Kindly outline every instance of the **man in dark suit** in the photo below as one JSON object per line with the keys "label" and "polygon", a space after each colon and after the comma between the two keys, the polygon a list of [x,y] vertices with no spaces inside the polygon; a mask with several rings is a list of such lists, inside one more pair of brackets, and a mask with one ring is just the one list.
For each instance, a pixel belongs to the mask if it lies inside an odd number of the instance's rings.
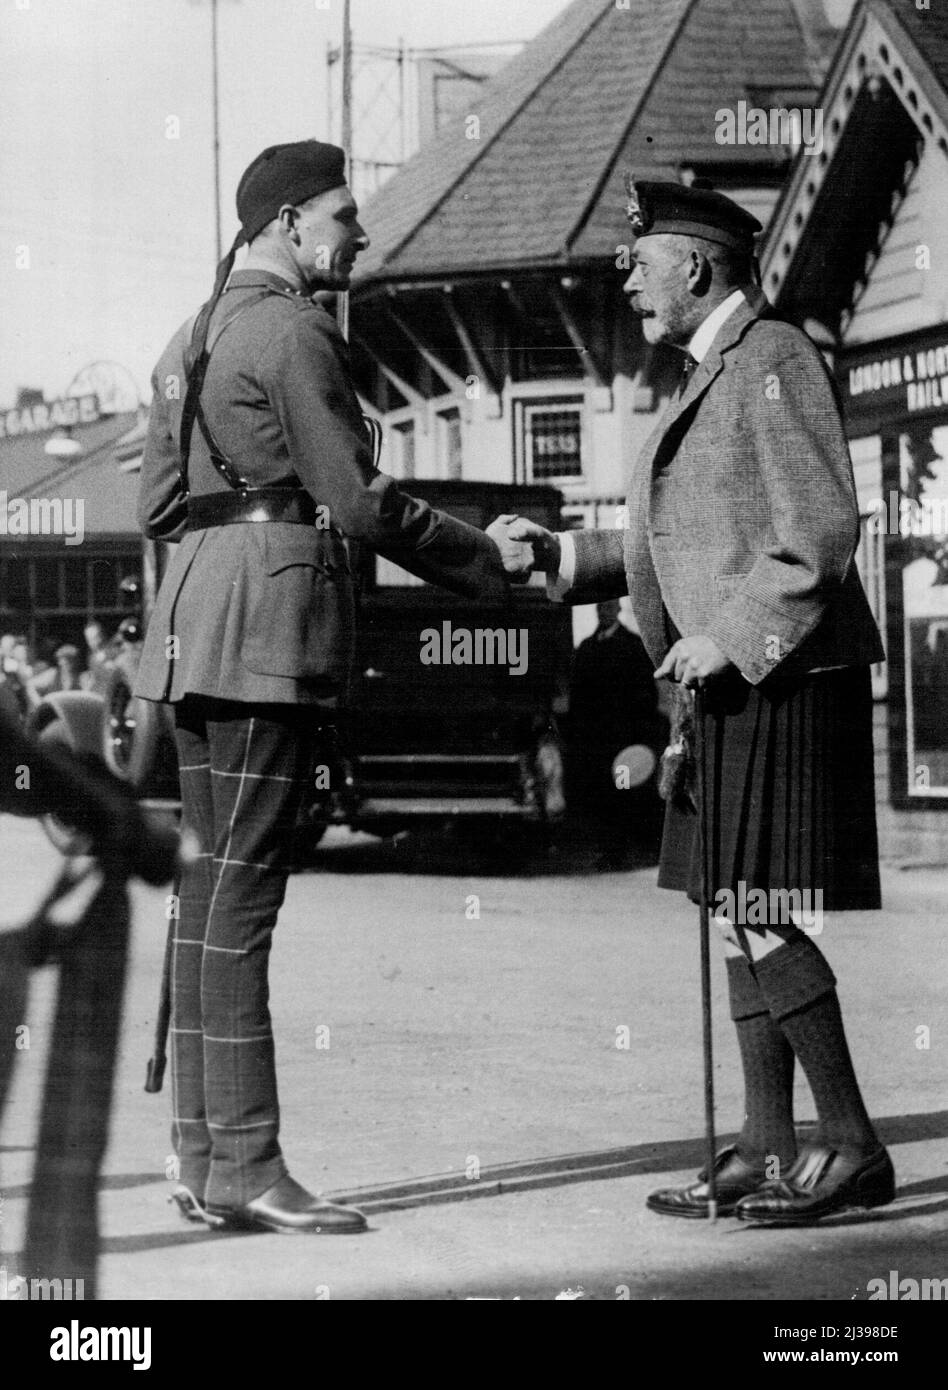
{"label": "man in dark suit", "polygon": [[640,638],[620,622],[620,602],[614,599],[597,604],[597,629],[575,649],[570,680],[567,758],[567,803],[585,817],[593,828],[600,853],[598,866],[606,870],[627,864],[631,850],[648,845],[662,805],[655,791],[655,770],[667,726],[659,710],[653,667]]}
{"label": "man in dark suit", "polygon": [[[833,390],[818,350],[800,330],[771,318],[752,271],[756,221],[730,200],[707,188],[654,183],[631,186],[628,214],[636,236],[633,272],[624,287],[648,341],[667,343],[686,354],[682,383],[641,452],[630,481],[628,530],[553,535],[521,519],[509,525],[501,546],[509,573],[546,569],[554,596],[582,604],[627,592],[657,676],[705,687],[702,773],[707,790],[708,892],[725,940],[731,1005],[745,1074],[745,1118],[739,1141],[717,1158],[718,1210],[751,1221],[806,1223],[851,1205],[880,1205],[894,1196],[893,1168],[864,1107],[850,1059],[832,973],[810,930],[825,909],[879,908],[869,668],[884,652],[852,560],[858,538],[858,513],[850,458]],[[700,864],[695,810],[668,805],[658,883],[698,898]],[[817,1105],[819,1131],[798,1155],[791,1107],[794,1057],[802,1064]],[[709,1209],[706,1174],[694,1184],[653,1192],[648,1205],[663,1214],[700,1218]]]}
{"label": "man in dark suit", "polygon": [[[174,704],[184,825],[198,840],[200,856],[183,871],[172,955],[173,1141],[180,1168],[176,1200],[188,1220],[281,1231],[350,1232],[366,1228],[356,1209],[320,1202],[288,1175],[278,1140],[279,1115],[267,986],[267,954],[288,878],[287,849],[312,762],[315,732],[343,698],[354,648],[355,599],[346,541],[364,542],[419,576],[460,592],[504,601],[507,585],[496,547],[485,535],[404,494],[374,466],[372,445],[351,380],[345,342],[332,316],[311,298],[316,290],[345,291],[355,258],[369,243],[345,180],[343,151],[312,140],[265,150],[243,175],[236,196],[241,233],[219,269],[212,300],[173,339],[156,367],[140,498],[140,520],[149,537],[179,541],[161,588],[142,653],[137,695]],[[244,267],[230,276],[239,243],[250,244]]]}

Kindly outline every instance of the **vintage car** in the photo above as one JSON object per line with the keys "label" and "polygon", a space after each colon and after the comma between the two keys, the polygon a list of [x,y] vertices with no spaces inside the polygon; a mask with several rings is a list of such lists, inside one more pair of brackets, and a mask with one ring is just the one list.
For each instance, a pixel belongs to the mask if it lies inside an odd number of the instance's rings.
{"label": "vintage car", "polygon": [[[347,707],[326,731],[301,834],[313,846],[329,824],[345,824],[385,835],[422,818],[512,818],[545,828],[564,814],[563,757],[557,717],[565,708],[572,645],[570,610],[549,603],[539,581],[512,587],[512,603],[504,613],[427,584],[363,547],[353,547],[361,597],[357,652]],[[132,695],[141,646],[141,628],[127,621],[115,654],[91,690],[48,696],[29,721],[40,738],[64,744],[80,755],[98,757],[155,809],[173,810],[178,794],[170,710]],[[517,513],[555,529],[559,524],[561,497],[552,487],[420,480],[408,484],[413,494],[482,529],[501,513]],[[150,547],[146,550],[144,620],[164,558]],[[61,846],[68,849],[68,832],[54,824],[47,828]]]}

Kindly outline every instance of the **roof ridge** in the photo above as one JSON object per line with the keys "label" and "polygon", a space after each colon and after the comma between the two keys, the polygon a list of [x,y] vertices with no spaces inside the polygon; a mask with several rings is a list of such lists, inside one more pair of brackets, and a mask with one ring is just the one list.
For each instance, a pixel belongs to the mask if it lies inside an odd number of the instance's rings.
{"label": "roof ridge", "polygon": [[931,69],[932,65],[926,52],[895,6],[888,0],[858,0],[854,10],[861,9],[874,15],[884,29],[890,20],[899,37],[909,45],[913,54],[926,69]]}
{"label": "roof ridge", "polygon": [[[539,72],[524,97],[513,107],[488,140],[482,143],[472,159],[464,166],[434,200],[421,218],[414,222],[409,231],[388,250],[380,268],[388,261],[394,260],[405,247],[431,219],[457,188],[471,173],[536,95],[538,90],[555,74],[595,28],[602,23],[613,4],[613,0],[595,0],[595,13],[565,49],[560,52],[555,61]],[[571,3],[520,51],[525,55],[556,25],[563,23],[572,8]],[[469,117],[458,115],[443,128],[442,139]],[[479,112],[494,94],[490,91],[491,81],[476,108]],[[433,150],[434,142],[418,150],[414,158],[429,156]],[[500,69],[496,79],[499,86],[509,71],[509,65]],[[573,4],[579,5],[583,0],[573,0]]]}
{"label": "roof ridge", "polygon": [[621,132],[620,136],[607,160],[590,196],[583,207],[572,232],[567,238],[563,249],[568,254],[583,230],[628,139],[632,129],[641,114],[670,55],[681,38],[683,31],[699,0],[685,0],[682,11],[665,44],[660,59],[656,61],[652,73]]}

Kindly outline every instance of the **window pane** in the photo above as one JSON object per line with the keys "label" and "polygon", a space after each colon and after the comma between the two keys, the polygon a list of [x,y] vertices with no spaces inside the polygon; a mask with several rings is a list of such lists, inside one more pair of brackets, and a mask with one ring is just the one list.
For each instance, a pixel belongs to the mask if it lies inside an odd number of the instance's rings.
{"label": "window pane", "polygon": [[440,418],[441,441],[441,452],[445,465],[445,474],[448,479],[460,479],[462,475],[462,444],[460,412],[455,409],[443,413]]}
{"label": "window pane", "polygon": [[30,562],[34,571],[35,606],[42,608],[59,608],[59,563],[56,557],[35,557]]}
{"label": "window pane", "polygon": [[85,612],[87,605],[86,582],[87,564],[84,559],[70,557],[62,560],[63,592],[64,606],[68,609]]}
{"label": "window pane", "polygon": [[907,787],[909,796],[948,796],[948,426],[924,427],[900,437],[900,491],[898,525],[905,557],[902,572],[906,685]]}
{"label": "window pane", "polygon": [[28,561],[20,558],[9,558],[4,563],[3,588],[0,599],[6,609],[25,609],[30,603]]}
{"label": "window pane", "polygon": [[110,609],[118,606],[119,599],[118,584],[120,576],[119,568],[114,562],[101,558],[91,561],[93,584],[93,605],[95,609]]}
{"label": "window pane", "polygon": [[398,449],[398,460],[400,471],[400,477],[404,479],[413,479],[415,475],[415,423],[411,421],[396,427],[395,433]]}

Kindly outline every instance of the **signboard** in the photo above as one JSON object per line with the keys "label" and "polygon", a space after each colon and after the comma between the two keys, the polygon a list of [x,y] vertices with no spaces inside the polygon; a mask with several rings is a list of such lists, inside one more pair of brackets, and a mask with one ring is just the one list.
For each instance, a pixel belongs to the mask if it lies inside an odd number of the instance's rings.
{"label": "signboard", "polygon": [[99,399],[94,395],[73,396],[0,411],[0,438],[14,438],[27,434],[39,434],[59,428],[91,423],[100,418]]}
{"label": "signboard", "polygon": [[891,418],[948,408],[948,328],[943,327],[855,353],[840,354],[837,366],[837,378],[847,418]]}

